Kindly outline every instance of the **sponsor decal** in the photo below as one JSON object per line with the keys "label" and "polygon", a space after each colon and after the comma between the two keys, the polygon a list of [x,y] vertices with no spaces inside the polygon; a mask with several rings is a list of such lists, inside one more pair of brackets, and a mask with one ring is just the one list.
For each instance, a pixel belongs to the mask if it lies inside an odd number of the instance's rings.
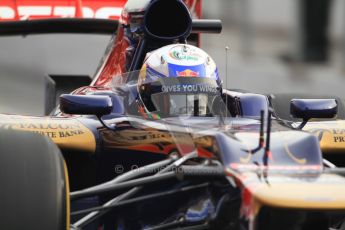
{"label": "sponsor decal", "polygon": [[[44,18],[60,18],[73,17],[92,18],[115,19],[119,19],[121,15],[121,11],[127,0],[116,0],[112,1],[106,0],[84,0],[80,1],[72,0],[61,0],[57,1],[45,0],[0,0],[0,21],[5,21],[22,20]],[[185,1],[187,5],[194,10],[199,17],[201,13],[201,5],[198,1],[192,8],[192,3]]]}
{"label": "sponsor decal", "polygon": [[343,128],[345,124],[343,121],[337,120],[339,121],[335,121],[326,123],[318,122],[307,124],[307,128],[302,129],[309,132],[315,135],[318,139],[320,143],[321,150],[325,153],[331,152],[334,153],[341,153],[344,151],[345,147],[345,129]]}
{"label": "sponsor decal", "polygon": [[333,138],[335,143],[340,142],[345,142],[345,140],[343,136],[334,136]]}
{"label": "sponsor decal", "polygon": [[345,130],[343,129],[331,129],[333,130],[329,130],[333,135],[333,139],[334,143],[344,143],[345,141]]}
{"label": "sponsor decal", "polygon": [[196,72],[189,69],[186,69],[186,70],[179,72],[180,71],[176,71],[176,75],[178,76],[185,77],[195,77],[199,76],[199,72]]}
{"label": "sponsor decal", "polygon": [[169,54],[170,57],[176,60],[182,61],[180,60],[191,61],[197,61],[202,57],[199,54],[195,53],[186,52],[182,52],[175,50],[171,50]]}
{"label": "sponsor decal", "polygon": [[332,136],[334,144],[335,143],[344,143],[345,141],[345,129],[310,129],[312,130],[307,130],[312,133],[318,137],[318,138],[320,142],[326,133],[333,135]]}
{"label": "sponsor decal", "polygon": [[96,145],[94,136],[92,132],[78,121],[73,119],[56,119],[42,118],[42,119],[30,117],[18,116],[3,116],[0,122],[0,129],[17,130],[29,131],[30,132],[35,133],[46,136],[50,138],[60,147],[64,149],[69,149],[82,150],[88,152],[94,152]]}
{"label": "sponsor decal", "polygon": [[178,45],[173,47],[169,50],[169,57],[175,60],[181,61],[185,61],[196,62],[200,60],[201,60],[202,56],[199,51],[187,46],[183,46]]}
{"label": "sponsor decal", "polygon": [[7,124],[6,123],[4,124],[0,124],[0,128],[15,130],[13,129],[21,130],[25,130],[29,131],[50,137],[51,138],[65,138],[84,134],[83,128],[78,124],[65,124],[43,123],[19,123],[15,124],[11,123]]}
{"label": "sponsor decal", "polygon": [[9,129],[31,129],[46,130],[50,129],[55,130],[59,129],[61,130],[72,129],[76,129],[80,128],[80,125],[78,124],[63,124],[45,123],[38,123],[35,122],[31,123],[5,123],[1,124],[0,122],[0,128]]}
{"label": "sponsor decal", "polygon": [[217,92],[217,88],[209,85],[163,85],[162,88],[162,92],[171,93],[203,93],[216,94]]}
{"label": "sponsor decal", "polygon": [[187,66],[183,65],[184,66],[168,63],[169,75],[169,77],[204,77],[206,76],[206,72],[205,68],[203,64],[191,66]]}
{"label": "sponsor decal", "polygon": [[104,142],[104,146],[107,148],[114,148],[129,149],[143,151],[147,151],[153,153],[163,153],[168,154],[172,151],[175,151],[178,147],[183,152],[188,152],[192,151],[195,147],[189,134],[180,133],[176,133],[172,134],[165,131],[149,131],[147,128],[142,130],[131,130],[111,131],[107,130],[101,131],[101,136]]}
{"label": "sponsor decal", "polygon": [[83,0],[81,5],[79,5],[74,1],[67,0],[57,1],[51,1],[37,0],[25,1],[2,0],[0,3],[0,20],[23,20],[32,19],[55,18],[71,18],[75,17],[90,18],[115,19],[119,19],[122,11],[123,6],[126,2],[125,0],[111,1],[99,1]]}

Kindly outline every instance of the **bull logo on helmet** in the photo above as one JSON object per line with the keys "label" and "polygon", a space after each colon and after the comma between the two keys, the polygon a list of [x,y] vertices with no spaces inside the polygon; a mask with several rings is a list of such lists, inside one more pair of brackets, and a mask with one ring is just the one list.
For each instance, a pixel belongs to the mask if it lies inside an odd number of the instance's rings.
{"label": "bull logo on helmet", "polygon": [[180,77],[195,77],[199,76],[199,72],[193,71],[189,69],[187,69],[183,71],[178,72],[180,71],[176,71],[176,75]]}

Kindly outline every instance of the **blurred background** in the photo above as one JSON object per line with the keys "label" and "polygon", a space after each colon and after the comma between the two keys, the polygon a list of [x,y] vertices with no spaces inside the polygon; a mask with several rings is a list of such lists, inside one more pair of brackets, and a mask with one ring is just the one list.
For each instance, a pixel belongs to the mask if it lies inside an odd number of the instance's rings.
{"label": "blurred background", "polygon": [[[242,89],[259,93],[279,95],[292,93],[298,95],[311,94],[316,97],[329,97],[336,96],[344,101],[345,95],[343,88],[345,81],[345,2],[340,0],[203,0],[203,18],[222,19],[223,23],[223,30],[221,35],[205,34],[201,36],[201,48],[205,49],[215,60],[224,83],[229,89]],[[0,36],[0,113],[14,113],[38,115],[48,114],[57,100],[56,95],[46,95],[50,87],[55,87],[58,92],[62,86],[68,85],[67,90],[72,90],[81,85],[89,84],[102,56],[110,38],[108,35],[52,35]]]}
{"label": "blurred background", "polygon": [[[345,27],[344,20],[345,2],[340,0],[229,0],[225,1],[204,1],[204,18],[220,17],[224,23],[222,36],[204,35],[202,42],[204,48],[215,58],[223,77],[227,70],[228,80],[227,84],[228,88],[241,88],[256,92],[265,93],[269,92],[276,93],[288,93],[292,92],[301,93],[334,94],[340,96],[344,96],[345,44]],[[228,61],[226,66],[226,46],[229,46]]]}

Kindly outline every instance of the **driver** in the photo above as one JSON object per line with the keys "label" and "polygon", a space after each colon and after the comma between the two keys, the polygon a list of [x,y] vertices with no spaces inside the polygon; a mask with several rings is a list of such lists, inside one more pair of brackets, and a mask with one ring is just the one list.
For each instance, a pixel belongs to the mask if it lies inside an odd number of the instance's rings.
{"label": "driver", "polygon": [[221,85],[217,70],[215,63],[209,55],[199,48],[185,44],[176,44],[163,47],[152,52],[148,53],[139,75],[138,84],[139,99],[141,114],[147,116],[154,118],[177,116],[183,115],[190,116],[212,116],[212,106],[215,99],[221,95]]}

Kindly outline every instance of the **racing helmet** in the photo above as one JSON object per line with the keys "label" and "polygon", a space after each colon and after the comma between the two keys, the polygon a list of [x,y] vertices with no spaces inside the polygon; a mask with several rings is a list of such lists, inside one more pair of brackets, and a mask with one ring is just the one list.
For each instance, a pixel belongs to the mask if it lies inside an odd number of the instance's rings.
{"label": "racing helmet", "polygon": [[138,89],[140,100],[143,104],[144,109],[146,113],[155,113],[162,117],[185,115],[194,116],[207,116],[211,114],[212,103],[217,95],[219,97],[221,90],[221,85],[216,65],[212,58],[205,52],[199,48],[191,45],[183,44],[173,44],[158,49],[150,53],[148,53],[139,74],[138,85]]}

